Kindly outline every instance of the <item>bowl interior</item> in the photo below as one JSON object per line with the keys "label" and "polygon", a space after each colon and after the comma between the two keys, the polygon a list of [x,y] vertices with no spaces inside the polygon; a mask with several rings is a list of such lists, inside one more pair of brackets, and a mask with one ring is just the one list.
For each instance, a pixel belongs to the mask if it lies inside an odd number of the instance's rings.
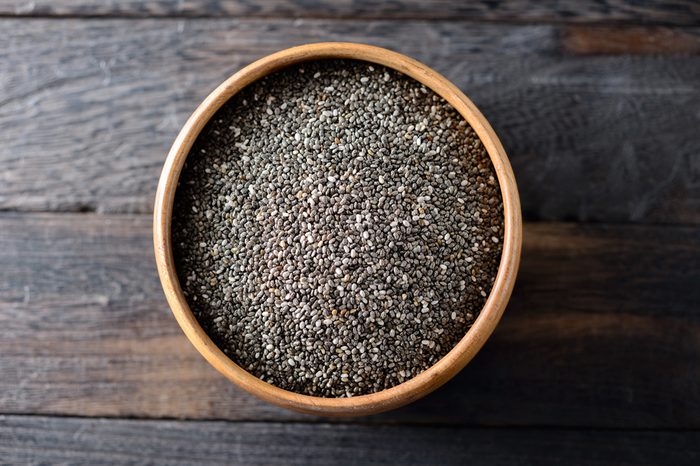
{"label": "bowl interior", "polygon": [[[449,81],[423,64],[397,53],[373,46],[347,43],[322,43],[301,46],[281,51],[257,61],[230,77],[208,96],[187,121],[175,141],[166,160],[158,187],[154,211],[154,243],[158,272],[169,304],[178,322],[191,342],[212,365],[229,379],[254,395],[281,406],[306,413],[328,415],[365,415],[392,409],[418,399],[437,388],[452,377],[468,363],[483,345],[494,329],[502,314],[512,291],[519,263],[521,244],[521,219],[519,198],[512,170],[502,145],[490,125],[472,102]],[[288,66],[308,61],[323,59],[354,59],[387,66],[413,78],[442,97],[455,108],[470,125],[483,143],[495,169],[503,199],[504,213],[504,228],[503,249],[495,281],[485,304],[471,328],[452,350],[430,368],[413,378],[391,388],[370,394],[348,398],[323,398],[300,394],[282,389],[262,381],[239,366],[221,351],[203,330],[189,307],[178,280],[171,243],[171,218],[177,182],[185,161],[194,142],[205,125],[221,106],[244,87],[266,75]]]}

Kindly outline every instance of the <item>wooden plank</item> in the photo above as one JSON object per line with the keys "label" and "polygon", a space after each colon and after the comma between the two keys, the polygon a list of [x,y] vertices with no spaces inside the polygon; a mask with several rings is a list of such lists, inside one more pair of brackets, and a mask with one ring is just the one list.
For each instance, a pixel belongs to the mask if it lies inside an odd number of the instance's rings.
{"label": "wooden plank", "polygon": [[325,424],[235,423],[225,422],[159,421],[5,416],[0,418],[0,456],[9,463],[97,465],[132,464],[178,465],[205,464],[288,465],[395,465],[439,464],[443,465],[584,464],[649,465],[661,464],[696,465],[700,460],[700,432],[608,431],[513,429],[477,429],[434,427],[366,426],[341,426]]}
{"label": "wooden plank", "polygon": [[[523,261],[514,296],[495,334],[475,360],[451,382],[429,397],[401,410],[362,420],[368,422],[446,423],[464,425],[547,426],[626,428],[700,428],[700,286],[700,228],[555,224],[526,224]],[[156,275],[151,249],[151,217],[81,214],[4,214],[0,215],[0,387],[0,413],[35,413],[90,416],[117,416],[247,420],[288,420],[311,419],[261,403],[237,389],[210,368],[188,343],[167,309]]]}
{"label": "wooden plank", "polygon": [[[512,160],[521,193],[526,220],[700,223],[700,140],[697,136],[700,100],[700,56],[572,55],[563,29],[558,26],[517,26],[447,22],[234,20],[22,20],[0,20],[7,42],[0,50],[0,161],[4,169],[0,186],[0,210],[34,211],[150,212],[161,165],[168,149],[188,115],[213,87],[254,59],[290,45],[329,39],[365,42],[392,48],[430,64],[460,86],[481,108],[500,135]],[[700,44],[697,29],[686,35]]]}
{"label": "wooden plank", "polygon": [[11,16],[68,16],[95,17],[108,16],[143,17],[292,17],[390,19],[434,19],[530,22],[537,21],[653,23],[684,25],[700,24],[700,7],[693,0],[652,1],[638,2],[630,0],[571,0],[559,1],[505,0],[497,2],[482,0],[466,2],[457,0],[434,0],[429,2],[414,0],[397,0],[390,2],[374,2],[363,0],[330,1],[286,0],[266,0],[253,2],[242,0],[225,1],[217,0],[190,0],[186,1],[156,0],[145,1],[131,0],[118,1],[114,0],[0,0],[0,14]]}
{"label": "wooden plank", "polygon": [[156,274],[148,217],[77,215],[58,216],[4,216],[0,222],[0,278],[0,412],[34,412],[161,417],[218,417],[217,410],[224,417],[266,419],[273,418],[279,411],[251,400],[218,376],[188,343],[168,309]]}

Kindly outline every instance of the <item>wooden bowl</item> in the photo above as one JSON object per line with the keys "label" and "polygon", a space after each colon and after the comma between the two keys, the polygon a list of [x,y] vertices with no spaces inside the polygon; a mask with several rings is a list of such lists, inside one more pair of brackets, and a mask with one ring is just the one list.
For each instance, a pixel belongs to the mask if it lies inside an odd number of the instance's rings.
{"label": "wooden bowl", "polygon": [[[393,409],[423,397],[449,380],[471,360],[494,330],[511,295],[519,264],[522,238],[521,212],[518,193],[513,173],[503,147],[490,125],[474,104],[454,85],[441,75],[419,62],[397,53],[373,46],[349,43],[318,43],[287,49],[258,60],[233,75],[212,92],[189,118],[177,137],[166,159],[158,186],[154,211],[154,245],[158,272],[169,304],[179,324],[190,341],[209,363],[233,382],[252,394],[269,402],[294,410],[316,415],[339,416],[367,415]],[[321,59],[355,59],[387,66],[415,79],[445,99],[466,119],[483,143],[495,168],[503,198],[504,210],[504,242],[498,273],[488,299],[472,327],[451,351],[429,369],[404,383],[376,393],[348,398],[324,398],[299,394],[276,387],[261,380],[243,369],[222,352],[204,331],[190,309],[179,283],[175,267],[171,238],[172,209],[179,176],[192,145],[207,122],[224,103],[249,84],[268,74],[297,63]]]}

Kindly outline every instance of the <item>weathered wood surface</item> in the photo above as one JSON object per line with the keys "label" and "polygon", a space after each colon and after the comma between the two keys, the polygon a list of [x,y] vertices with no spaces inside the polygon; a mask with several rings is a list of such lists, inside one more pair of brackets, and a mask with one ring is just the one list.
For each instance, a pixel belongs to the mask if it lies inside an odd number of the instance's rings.
{"label": "weathered wood surface", "polygon": [[668,464],[679,465],[697,465],[700,460],[700,432],[653,432],[514,429],[479,429],[436,427],[413,428],[409,427],[313,424],[247,423],[175,421],[118,420],[6,416],[0,418],[0,458],[10,463],[93,465],[135,464],[174,465],[211,464],[280,465],[465,465],[490,465],[534,464],[541,465],[581,464],[649,465]]}
{"label": "weathered wood surface", "polygon": [[123,0],[0,0],[0,14],[12,16],[70,16],[181,17],[289,17],[391,19],[437,19],[529,22],[538,21],[645,23],[684,25],[700,25],[700,7],[694,0],[655,0],[642,2],[630,0],[567,0],[563,1],[505,0],[496,2],[484,0],[471,1],[455,0],[397,0],[389,2],[380,2],[364,0],[347,0],[343,1],[277,0],[250,1],[242,0],[188,0],[184,1],[164,0]]}
{"label": "weathered wood surface", "polygon": [[[594,42],[582,56],[571,55],[566,44],[585,49],[585,32],[574,40],[560,26],[521,26],[451,22],[284,20],[5,20],[0,20],[5,41],[0,50],[0,161],[4,167],[0,187],[0,210],[149,212],[162,162],[183,121],[212,88],[247,63],[266,54],[294,44],[324,40],[365,42],[393,48],[427,63],[448,76],[477,103],[495,127],[511,157],[521,192],[526,220],[700,223],[700,113],[700,56],[593,55],[602,45]],[[690,28],[683,36],[694,45],[700,41],[699,30]]]}
{"label": "weathered wood surface", "polygon": [[688,55],[700,55],[700,30],[693,28],[682,28],[629,26],[625,27],[602,25],[581,25],[564,28],[562,37],[563,47],[568,51],[575,54],[586,55],[635,54],[661,55],[665,54]]}
{"label": "weathered wood surface", "polygon": [[[621,226],[554,224],[526,224],[523,263],[513,299],[499,328],[476,359],[450,383],[425,399],[400,410],[366,419],[362,422],[448,423],[461,425],[550,426],[617,428],[700,428],[700,286],[700,229],[696,227]],[[4,214],[0,219],[0,413],[250,420],[312,420],[258,401],[226,382],[189,345],[167,308],[156,276],[151,249],[151,221],[150,216],[78,214]]]}
{"label": "weathered wood surface", "polygon": [[[700,464],[700,140],[700,2],[689,0],[484,1],[420,1],[194,0],[176,1],[0,0],[0,211],[97,211],[105,214],[0,213],[0,463],[133,464],[691,464]],[[253,399],[223,379],[189,345],[167,308],[156,276],[151,249],[151,223],[149,213],[161,163],[182,122],[211,89],[246,63],[285,46],[324,40],[345,40],[375,44],[407,53],[444,73],[473,98],[495,126],[511,156],[522,195],[526,219],[677,224],[669,227],[526,223],[523,264],[514,296],[499,329],[476,359],[450,383],[429,397],[396,412],[338,424],[285,411]],[[189,421],[74,418],[70,415],[193,419]]]}

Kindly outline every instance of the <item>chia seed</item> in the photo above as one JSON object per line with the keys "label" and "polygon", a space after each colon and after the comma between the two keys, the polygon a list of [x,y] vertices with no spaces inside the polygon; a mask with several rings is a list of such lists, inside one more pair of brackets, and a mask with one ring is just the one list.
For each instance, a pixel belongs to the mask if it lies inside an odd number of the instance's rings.
{"label": "chia seed", "polygon": [[213,341],[236,363],[264,381],[295,392],[324,397],[348,397],[376,392],[400,384],[430,367],[450,351],[467,332],[483,306],[494,281],[503,245],[503,206],[495,172],[486,151],[471,127],[448,103],[416,81],[391,69],[362,62],[333,60],[293,66],[259,80],[237,94],[219,110],[196,139],[180,178],[173,215],[173,244],[179,280],[192,311]]}

